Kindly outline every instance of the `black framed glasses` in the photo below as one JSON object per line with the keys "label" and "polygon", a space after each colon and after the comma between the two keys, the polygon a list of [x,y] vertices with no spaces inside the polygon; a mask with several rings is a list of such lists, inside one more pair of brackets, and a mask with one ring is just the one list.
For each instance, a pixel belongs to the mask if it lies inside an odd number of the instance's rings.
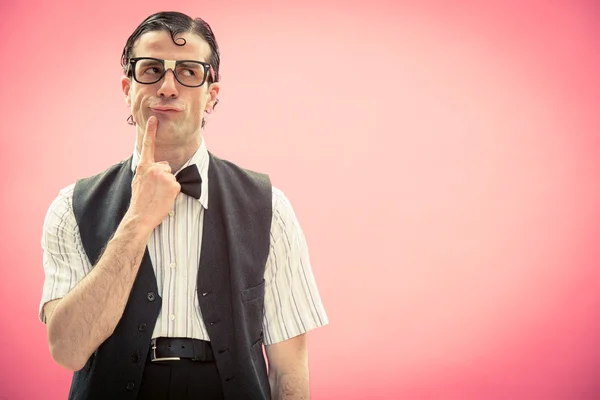
{"label": "black framed glasses", "polygon": [[205,83],[210,73],[214,79],[213,69],[209,63],[192,60],[166,60],[149,57],[137,57],[130,59],[130,63],[133,73],[133,77],[136,82],[143,84],[152,84],[156,83],[162,79],[168,69],[172,70],[177,81],[184,86],[191,87],[200,87]]}

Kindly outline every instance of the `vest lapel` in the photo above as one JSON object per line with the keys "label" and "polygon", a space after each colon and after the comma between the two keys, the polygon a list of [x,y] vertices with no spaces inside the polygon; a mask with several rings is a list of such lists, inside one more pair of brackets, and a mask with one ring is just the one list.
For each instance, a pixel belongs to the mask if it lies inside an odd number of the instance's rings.
{"label": "vest lapel", "polygon": [[[91,264],[95,265],[102,255],[106,244],[114,234],[128,208],[130,200],[132,176],[131,169],[131,157],[116,171],[115,181],[107,180],[100,180],[100,184],[95,185],[85,191],[75,190],[73,202],[74,213],[78,221],[93,221],[93,223],[79,223],[79,229],[83,244]],[[98,209],[98,204],[102,206]]]}

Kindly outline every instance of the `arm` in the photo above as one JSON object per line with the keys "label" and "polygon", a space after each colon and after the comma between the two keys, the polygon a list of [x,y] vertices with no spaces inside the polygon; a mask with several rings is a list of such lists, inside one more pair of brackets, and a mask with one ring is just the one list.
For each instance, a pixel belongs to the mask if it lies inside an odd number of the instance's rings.
{"label": "arm", "polygon": [[274,400],[306,400],[310,399],[308,359],[306,340],[306,334],[302,334],[290,339],[271,345],[266,345],[266,351],[269,368],[269,381],[271,388],[271,395]]}
{"label": "arm", "polygon": [[112,334],[123,313],[144,252],[146,243],[150,233],[140,228],[135,219],[127,216],[123,220],[98,263],[86,277],[61,299],[51,301],[44,306],[44,311],[47,317],[47,329],[50,352],[55,361],[69,370],[76,371],[83,367],[92,353]]}
{"label": "arm", "polygon": [[[132,195],[129,209],[125,215],[97,264],[84,279],[59,300],[47,303],[43,309],[47,317],[49,347],[52,355],[56,362],[71,370],[78,370],[83,367],[91,355],[113,332],[121,317],[126,305],[142,259],[149,236],[155,227],[160,224],[173,205],[175,199],[180,190],[180,186],[171,172],[170,166],[165,162],[156,163],[154,159],[154,147],[157,125],[156,117],[151,117],[147,124],[143,142],[141,157],[132,184]],[[56,229],[51,224],[45,228],[46,236],[52,238],[62,245],[72,243],[73,233],[68,230]],[[57,255],[60,259],[64,258],[59,244]]]}
{"label": "arm", "polygon": [[265,269],[265,310],[263,327],[264,340],[269,368],[269,380],[273,399],[306,399],[310,398],[306,332],[329,323],[322,303],[310,263],[306,240],[290,203],[286,196],[279,190],[273,187],[273,220],[271,226],[271,246]]}

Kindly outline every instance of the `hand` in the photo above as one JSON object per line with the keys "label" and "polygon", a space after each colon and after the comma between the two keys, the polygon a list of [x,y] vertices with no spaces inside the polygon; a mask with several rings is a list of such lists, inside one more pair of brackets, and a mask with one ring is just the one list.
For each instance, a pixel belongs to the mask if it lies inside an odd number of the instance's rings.
{"label": "hand", "polygon": [[132,185],[132,194],[130,206],[128,212],[129,216],[137,220],[145,227],[151,231],[161,223],[173,206],[175,199],[181,188],[166,161],[156,163],[154,159],[155,141],[158,122],[155,116],[151,116],[148,120],[142,146],[141,156]]}

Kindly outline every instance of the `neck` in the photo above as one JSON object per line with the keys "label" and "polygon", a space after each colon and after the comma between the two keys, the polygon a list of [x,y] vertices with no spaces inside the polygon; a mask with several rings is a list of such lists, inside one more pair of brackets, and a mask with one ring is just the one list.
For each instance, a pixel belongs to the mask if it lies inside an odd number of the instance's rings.
{"label": "neck", "polygon": [[[203,140],[201,135],[198,135],[197,137],[184,144],[180,143],[155,143],[155,147],[154,156],[155,162],[159,162],[164,161],[168,162],[173,173],[177,172],[194,154],[198,149]],[[140,144],[143,139],[138,137],[137,146],[138,151],[141,152]]]}

